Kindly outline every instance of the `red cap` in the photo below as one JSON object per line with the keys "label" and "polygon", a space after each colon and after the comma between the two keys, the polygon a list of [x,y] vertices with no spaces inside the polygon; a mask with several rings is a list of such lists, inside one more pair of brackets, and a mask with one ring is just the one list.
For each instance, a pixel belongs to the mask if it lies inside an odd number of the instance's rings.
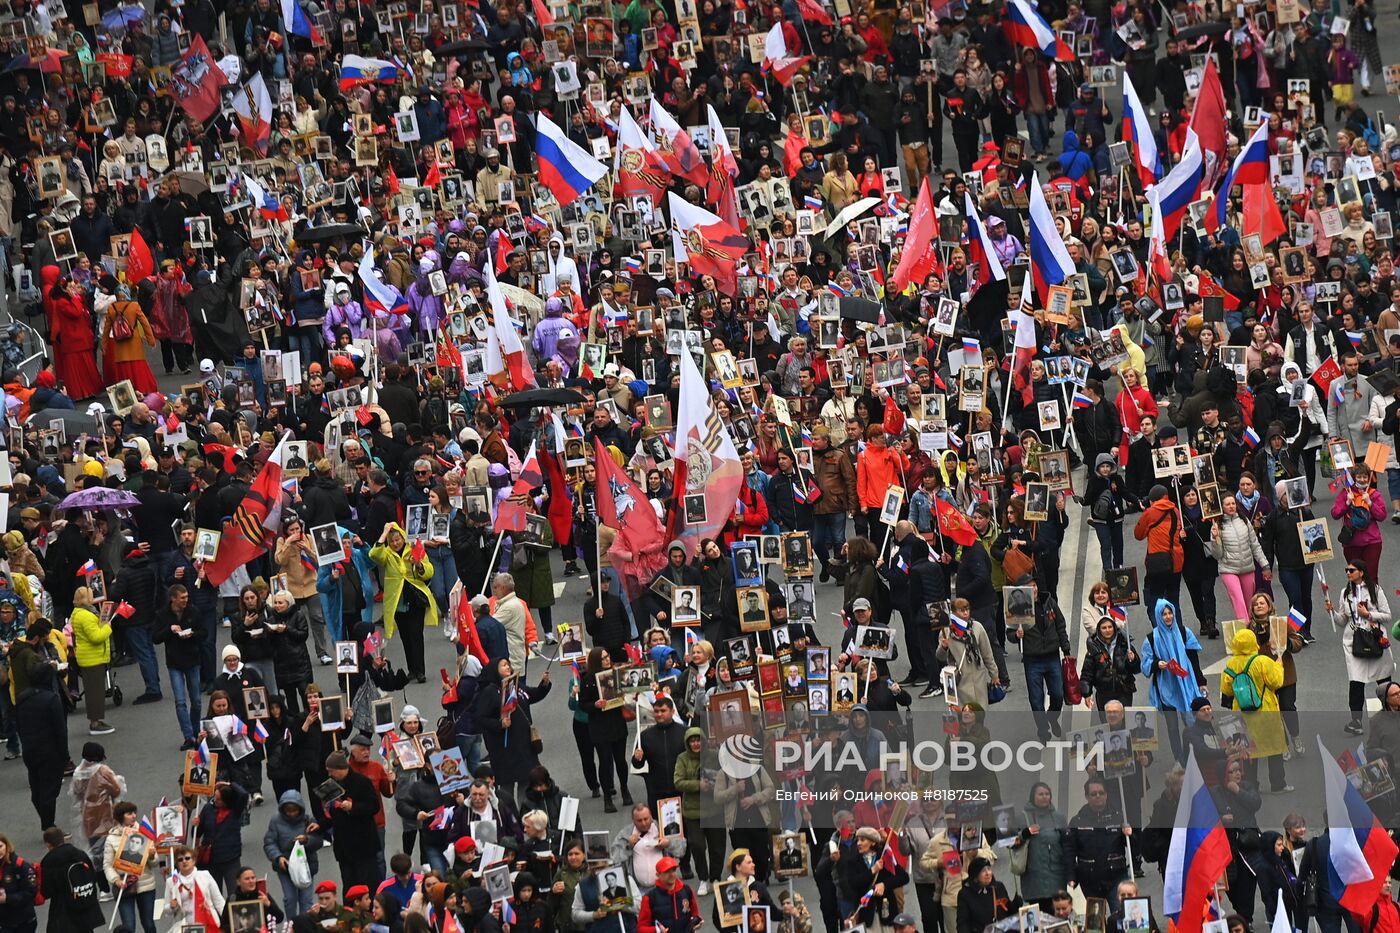
{"label": "red cap", "polygon": [[351,902],[361,897],[365,897],[370,895],[370,890],[366,885],[361,884],[350,887],[346,892],[345,898],[347,902]]}
{"label": "red cap", "polygon": [[336,893],[338,889],[337,884],[329,880],[319,882],[315,888],[315,894],[326,893]]}
{"label": "red cap", "polygon": [[663,856],[657,863],[655,869],[658,874],[675,870],[679,867],[679,863],[675,858],[668,856]]}
{"label": "red cap", "polygon": [[465,836],[458,839],[454,845],[456,852],[463,855],[476,849],[476,844],[473,838]]}

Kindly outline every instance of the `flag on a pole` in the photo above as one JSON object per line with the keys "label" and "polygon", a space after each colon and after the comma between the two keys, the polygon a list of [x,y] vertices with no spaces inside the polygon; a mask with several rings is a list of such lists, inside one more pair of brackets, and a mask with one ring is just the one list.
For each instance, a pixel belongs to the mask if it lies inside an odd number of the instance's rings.
{"label": "flag on a pole", "polygon": [[1201,773],[1192,747],[1189,754],[1183,785],[1177,807],[1164,870],[1163,902],[1165,911],[1175,923],[1176,933],[1200,933],[1203,919],[1202,906],[1232,859],[1229,841],[1218,810]]}
{"label": "flag on a pole", "polygon": [[183,109],[198,122],[206,122],[219,110],[222,102],[221,89],[229,83],[226,76],[212,57],[202,36],[195,33],[189,48],[171,70],[170,87],[172,94]]}
{"label": "flag on a pole", "polygon": [[281,487],[283,464],[290,432],[284,435],[255,478],[246,495],[231,518],[225,522],[217,557],[203,566],[210,585],[219,586],[236,570],[265,551],[280,525],[284,493]]}
{"label": "flag on a pole", "polygon": [[[261,72],[257,72],[234,96],[233,106],[238,117],[243,138],[252,147],[266,156],[271,137],[273,108],[270,93]],[[262,206],[255,198],[254,205]]]}
{"label": "flag on a pole", "polygon": [[1343,908],[1352,913],[1365,915],[1374,905],[1399,849],[1355,787],[1349,781],[1319,736],[1318,744],[1325,781],[1326,821],[1329,850],[1327,866],[1327,881],[1332,898]]}
{"label": "flag on a pole", "polygon": [[1030,186],[1029,203],[1030,224],[1028,238],[1032,278],[1037,296],[1043,308],[1048,305],[1048,287],[1062,284],[1075,274],[1075,268],[1046,201],[1038,173],[1033,175]]}
{"label": "flag on a pole", "polygon": [[541,113],[536,115],[536,152],[539,170],[539,179],[550,191],[561,206],[568,206],[607,174],[607,166],[570,139],[561,129]]}
{"label": "flag on a pole", "polygon": [[[674,488],[677,499],[672,537],[679,540],[693,557],[701,538],[715,538],[734,510],[744,480],[737,451],[715,408],[707,384],[689,353],[679,355],[681,379],[674,440],[675,468]],[[703,495],[707,507],[704,521],[687,525],[684,496]]]}
{"label": "flag on a pole", "polygon": [[933,269],[938,260],[938,222],[934,209],[930,185],[926,177],[920,186],[909,221],[909,230],[904,239],[899,261],[890,274],[889,287],[894,293],[901,293],[912,283],[921,283]]}
{"label": "flag on a pole", "polygon": [[542,487],[543,479],[537,455],[537,442],[532,442],[526,457],[522,463],[521,470],[513,486],[511,495],[500,503],[493,528],[494,532],[520,532],[526,529],[526,515],[523,505],[524,498],[533,494],[534,490]]}

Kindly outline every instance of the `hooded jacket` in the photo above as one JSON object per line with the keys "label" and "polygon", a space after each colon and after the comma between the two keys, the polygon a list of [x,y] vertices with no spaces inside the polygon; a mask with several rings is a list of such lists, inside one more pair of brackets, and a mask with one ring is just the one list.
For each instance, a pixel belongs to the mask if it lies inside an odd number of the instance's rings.
{"label": "hooded jacket", "polygon": [[[276,867],[280,858],[289,858],[299,835],[306,837],[303,846],[312,876],[317,876],[319,868],[317,852],[324,844],[323,838],[308,831],[309,822],[306,802],[299,790],[285,790],[278,799],[278,808],[269,821],[263,837],[263,852],[270,862]],[[295,808],[289,815],[287,807]]]}
{"label": "hooded jacket", "polygon": [[1216,525],[1220,533],[1211,537],[1210,546],[1212,554],[1218,562],[1220,573],[1242,574],[1253,573],[1258,567],[1268,567],[1270,563],[1266,557],[1253,526],[1239,515],[1234,516],[1222,515]]}
{"label": "hooded jacket", "polygon": [[[1237,675],[1244,673],[1252,680],[1262,701],[1260,712],[1272,713],[1280,710],[1276,692],[1284,683],[1284,666],[1268,654],[1261,653],[1256,635],[1248,628],[1240,628],[1230,643],[1230,656],[1221,675],[1222,699],[1233,709],[1238,709],[1239,705],[1235,698],[1234,681]],[[1276,716],[1245,716],[1246,724],[1250,735],[1258,748],[1253,754],[1260,756],[1281,755],[1287,748],[1280,719]]]}
{"label": "hooded jacket", "polygon": [[[1171,553],[1174,573],[1181,573],[1185,555],[1178,537],[1182,526],[1182,519],[1170,497],[1165,495],[1145,507],[1134,528],[1134,537],[1138,540],[1147,540],[1147,553]],[[1175,518],[1175,534],[1173,534],[1173,514]]]}
{"label": "hooded jacket", "polygon": [[412,586],[427,603],[424,613],[424,626],[438,626],[437,602],[431,591],[427,582],[433,576],[434,568],[431,561],[426,557],[416,562],[411,559],[411,547],[408,543],[408,537],[401,526],[393,521],[388,527],[403,536],[404,546],[401,551],[395,551],[385,543],[378,543],[370,550],[370,557],[383,570],[385,628],[387,637],[392,637],[395,630],[395,618],[400,600],[404,597],[404,586]]}
{"label": "hooded jacket", "polygon": [[[1164,621],[1164,612],[1171,604],[1160,598],[1153,610],[1154,628],[1141,645],[1141,671],[1149,680],[1149,699],[1158,710],[1173,710],[1184,713],[1190,710],[1191,701],[1201,694],[1205,681],[1199,665],[1200,646],[1193,632],[1184,627],[1175,612],[1173,623],[1168,626]],[[1167,669],[1158,669],[1157,661],[1166,661],[1171,667]]]}

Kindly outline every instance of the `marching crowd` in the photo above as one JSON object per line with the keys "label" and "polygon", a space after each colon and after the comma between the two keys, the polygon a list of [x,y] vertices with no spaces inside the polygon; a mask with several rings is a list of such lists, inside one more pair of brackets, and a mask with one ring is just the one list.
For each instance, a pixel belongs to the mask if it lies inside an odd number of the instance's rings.
{"label": "marching crowd", "polygon": [[[1393,826],[1400,713],[1383,532],[1400,521],[1400,286],[1391,249],[1400,135],[1365,98],[1395,90],[1371,0],[1278,3],[874,0],[388,3],[232,2],[44,4],[15,0],[0,20],[0,230],[13,283],[0,354],[6,406],[0,711],[6,760],[22,759],[44,853],[0,835],[0,933],[98,929],[244,931],[631,933],[878,931],[1248,932],[1259,924],[1396,932],[1394,845],[1377,830],[1361,875],[1298,788],[1318,763],[1297,708],[1299,679],[1340,651],[1348,684],[1335,764],[1361,812]],[[1072,708],[1088,707],[1108,765],[1019,789],[985,769],[949,777],[882,767],[881,749],[921,731],[985,746],[1017,709],[1041,742],[1068,736]],[[733,769],[734,749],[782,736],[856,749],[859,769]],[[1184,825],[1203,786],[1228,856],[1183,899]],[[111,737],[171,765],[166,787],[131,788],[107,756]],[[132,704],[173,706],[165,735],[128,728],[116,668],[141,677]],[[1103,571],[1074,606],[1071,522],[1092,528]],[[454,661],[428,685],[435,630],[448,630]],[[546,712],[569,724],[574,752],[546,742]],[[1148,862],[1164,880],[1161,901],[1138,892]],[[871,792],[851,806],[825,789]]]}

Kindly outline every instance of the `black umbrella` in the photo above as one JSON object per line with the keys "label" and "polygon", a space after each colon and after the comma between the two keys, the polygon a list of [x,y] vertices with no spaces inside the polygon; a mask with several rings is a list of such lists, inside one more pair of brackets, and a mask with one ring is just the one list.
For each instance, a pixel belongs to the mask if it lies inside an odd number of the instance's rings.
{"label": "black umbrella", "polygon": [[581,404],[584,400],[581,394],[573,390],[558,388],[541,389],[537,388],[514,393],[500,400],[498,404],[504,407],[514,408],[521,407],[542,407]]}
{"label": "black umbrella", "polygon": [[883,307],[881,302],[858,297],[839,297],[839,317],[877,324]]}
{"label": "black umbrella", "polygon": [[488,43],[483,39],[465,39],[447,43],[432,52],[439,59],[452,56],[463,52],[480,51],[488,48]]}
{"label": "black umbrella", "polygon": [[1224,34],[1230,30],[1230,23],[1223,21],[1211,21],[1185,27],[1176,33],[1175,38],[1179,40],[1187,40]]}
{"label": "black umbrella", "polygon": [[344,223],[338,223],[321,226],[307,227],[294,238],[299,243],[321,242],[344,237],[361,238],[367,236],[367,231],[361,225]]}

